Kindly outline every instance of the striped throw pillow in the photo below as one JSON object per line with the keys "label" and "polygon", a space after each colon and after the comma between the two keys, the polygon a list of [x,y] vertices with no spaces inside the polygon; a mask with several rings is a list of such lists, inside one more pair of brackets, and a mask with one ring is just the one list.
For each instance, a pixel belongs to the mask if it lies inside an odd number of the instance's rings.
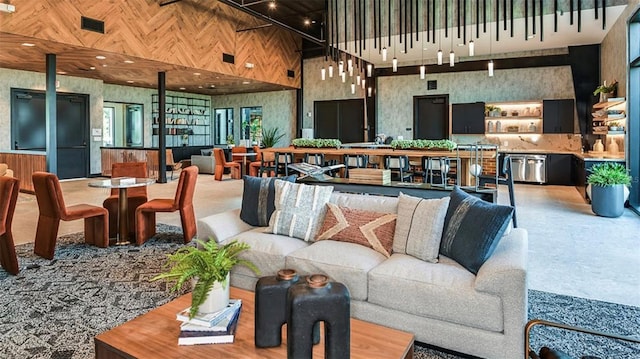
{"label": "striped throw pillow", "polygon": [[333,186],[314,186],[283,181],[275,181],[275,210],[272,215],[269,224],[272,233],[302,239],[306,241],[313,241],[316,237],[318,229],[324,218],[326,211],[326,204],[329,200],[333,191]]}

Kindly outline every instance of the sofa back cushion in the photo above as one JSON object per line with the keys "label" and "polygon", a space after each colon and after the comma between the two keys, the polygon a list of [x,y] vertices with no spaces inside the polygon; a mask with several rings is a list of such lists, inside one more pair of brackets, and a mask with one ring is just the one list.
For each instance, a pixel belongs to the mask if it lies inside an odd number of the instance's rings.
{"label": "sofa back cushion", "polygon": [[438,199],[427,199],[410,196],[400,193],[398,204],[398,216],[393,243],[393,252],[398,253],[407,254],[432,263],[437,263],[441,240],[444,227],[445,218],[449,204],[450,198],[446,197]]}
{"label": "sofa back cushion", "polygon": [[359,244],[371,248],[389,258],[392,250],[397,215],[394,213],[382,213],[342,207],[332,203],[327,203],[328,210],[325,215],[323,223],[318,235],[317,240],[332,240]]}
{"label": "sofa back cushion", "polygon": [[440,248],[440,253],[456,261],[475,275],[482,265],[491,255],[507,228],[512,216],[513,211],[512,207],[493,204],[466,193],[456,186],[450,196],[450,201],[445,220],[445,225]]}
{"label": "sofa back cushion", "polygon": [[391,213],[397,213],[398,203],[398,198],[385,196],[353,194],[346,193],[334,192],[331,197],[330,202],[342,207],[347,207],[352,209],[367,210],[374,210],[378,212]]}
{"label": "sofa back cushion", "polygon": [[333,190],[333,186],[313,186],[302,184],[292,183],[285,181],[275,181],[275,210],[272,215],[269,224],[272,233],[302,239],[306,241],[312,241],[316,238],[317,232],[324,218],[326,210],[326,204],[329,200]]}
{"label": "sofa back cushion", "polygon": [[276,178],[264,178],[248,176],[244,176],[244,186],[240,216],[243,221],[253,226],[265,227],[269,225],[270,218],[275,209],[274,198],[275,200],[275,188],[274,184],[276,180],[283,180],[291,182],[295,182],[297,176],[293,175],[288,177]]}

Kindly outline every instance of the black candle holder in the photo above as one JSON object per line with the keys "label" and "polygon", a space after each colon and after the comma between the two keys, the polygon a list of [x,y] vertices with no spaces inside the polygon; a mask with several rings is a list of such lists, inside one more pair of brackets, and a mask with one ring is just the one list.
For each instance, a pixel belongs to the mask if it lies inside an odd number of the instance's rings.
{"label": "black candle holder", "polygon": [[287,346],[287,357],[291,359],[296,358],[311,358],[313,346],[313,329],[320,321],[324,322],[325,342],[325,359],[350,359],[350,297],[348,289],[343,284],[329,281],[327,276],[320,274],[315,274],[307,277],[306,283],[297,284],[290,287],[288,291]]}

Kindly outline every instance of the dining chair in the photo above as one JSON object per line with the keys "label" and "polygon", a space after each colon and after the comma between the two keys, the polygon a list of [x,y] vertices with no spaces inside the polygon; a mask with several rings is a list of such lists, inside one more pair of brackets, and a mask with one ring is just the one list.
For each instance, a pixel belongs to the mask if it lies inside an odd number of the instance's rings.
{"label": "dining chair", "polygon": [[345,166],[344,172],[345,178],[348,178],[349,169],[354,168],[367,168],[368,164],[368,156],[361,154],[351,155],[345,154],[343,157],[343,162]]}
{"label": "dining chair", "polygon": [[[128,212],[129,227],[131,234],[135,227],[135,209],[140,205],[147,202],[147,186],[133,187],[127,190]],[[112,178],[125,177],[143,178],[147,176],[147,167],[145,162],[126,162],[124,163],[116,163],[112,164]],[[103,202],[103,206],[109,213],[109,237],[112,238],[116,237],[118,232],[118,213],[119,189],[113,188],[110,195]]]}
{"label": "dining chair", "polygon": [[[248,151],[247,147],[243,146],[235,146],[231,148],[231,155],[232,162],[236,162],[237,163],[242,167],[245,162],[245,158],[244,158],[240,156],[232,156],[235,154],[246,154]],[[247,168],[243,168],[245,169],[242,169],[241,173],[247,173]]]}
{"label": "dining chair", "polygon": [[181,172],[176,190],[175,197],[166,199],[153,199],[139,206],[135,211],[136,217],[136,244],[141,245],[156,233],[156,212],[172,212],[179,211],[183,231],[184,243],[188,243],[196,234],[196,219],[194,211],[193,200],[198,172],[197,167],[191,166],[186,168]]}
{"label": "dining chair", "polygon": [[55,174],[44,172],[34,172],[32,178],[39,210],[39,216],[36,231],[34,253],[46,259],[53,259],[59,226],[60,220],[69,221],[80,219],[84,219],[84,235],[86,243],[104,248],[108,246],[108,211],[104,208],[87,204],[78,204],[66,207],[58,178]]}
{"label": "dining chair", "polygon": [[215,166],[214,179],[221,182],[225,167],[231,169],[231,179],[240,179],[240,173],[241,165],[236,162],[227,162],[223,150],[219,148],[214,148]]}
{"label": "dining chair", "polygon": [[275,157],[275,175],[277,176],[281,175],[288,176],[289,172],[288,165],[294,162],[294,154],[289,152],[276,152]]}
{"label": "dining chair", "polygon": [[275,153],[271,152],[262,152],[261,157],[261,163],[260,167],[258,171],[258,177],[262,177],[265,172],[267,177],[271,177],[275,176],[276,171],[275,160]]}
{"label": "dining chair", "polygon": [[19,180],[9,176],[0,176],[0,265],[9,273],[15,275],[19,273],[19,268],[12,233],[12,221],[16,206],[19,189]]}
{"label": "dining chair", "polygon": [[256,155],[254,159],[254,161],[250,162],[249,167],[249,175],[252,176],[257,177],[259,173],[260,169],[262,165],[262,152],[259,146],[253,146],[253,150]]}
{"label": "dining chair", "polygon": [[411,182],[413,178],[413,174],[410,170],[409,160],[408,156],[404,155],[396,156],[386,155],[384,157],[385,169],[391,170],[391,177],[392,181]]}
{"label": "dining chair", "polygon": [[171,149],[166,149],[166,171],[171,171],[170,180],[173,180],[173,172],[179,169],[182,168],[182,162],[174,162],[174,159],[173,154]]}

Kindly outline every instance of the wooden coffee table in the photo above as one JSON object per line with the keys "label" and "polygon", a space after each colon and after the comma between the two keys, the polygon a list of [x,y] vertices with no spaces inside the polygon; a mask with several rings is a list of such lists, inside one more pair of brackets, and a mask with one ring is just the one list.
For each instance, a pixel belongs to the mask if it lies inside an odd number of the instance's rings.
{"label": "wooden coffee table", "polygon": [[[283,343],[280,347],[263,349],[254,347],[254,293],[231,287],[230,297],[242,299],[243,304],[234,344],[220,344],[185,346],[177,346],[177,340],[180,329],[180,322],[176,320],[176,313],[190,305],[191,294],[185,295],[113,329],[95,337],[95,351],[97,359],[128,358],[264,358],[286,358],[286,331],[283,330]],[[414,338],[412,334],[351,318],[351,359],[392,358],[412,358]],[[313,358],[324,358],[324,341],[314,347]]]}

